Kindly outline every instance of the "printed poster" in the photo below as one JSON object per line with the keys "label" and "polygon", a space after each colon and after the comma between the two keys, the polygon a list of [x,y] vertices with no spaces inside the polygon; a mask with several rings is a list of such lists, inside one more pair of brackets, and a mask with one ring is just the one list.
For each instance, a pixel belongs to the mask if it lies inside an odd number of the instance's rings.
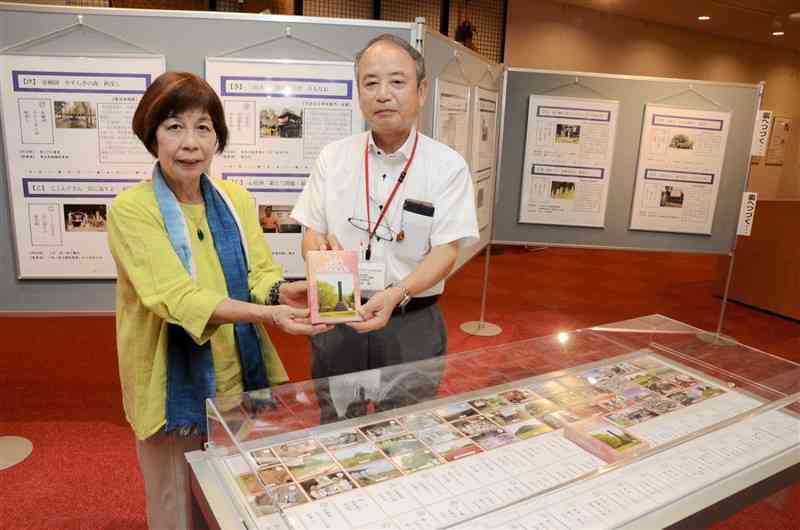
{"label": "printed poster", "polygon": [[290,213],[308,179],[312,166],[324,145],[364,130],[358,102],[353,62],[291,61],[209,58],[206,62],[206,79],[222,99],[229,129],[229,142],[224,153],[214,158],[213,173],[223,179],[234,180],[249,190],[256,200],[261,225],[276,261],[282,265],[285,277],[300,278],[305,277],[305,266],[301,254],[301,225],[289,217]]}
{"label": "printed poster", "polygon": [[471,172],[474,184],[476,208],[479,230],[486,228],[491,222],[496,171],[494,166],[497,153],[497,113],[498,93],[478,87],[474,87],[472,96],[473,116],[472,147],[472,157]]}
{"label": "printed poster", "polygon": [[786,157],[786,151],[789,145],[791,136],[792,118],[785,116],[775,116],[766,154],[765,163],[768,165],[783,165]]}
{"label": "printed poster", "polygon": [[435,139],[447,145],[459,153],[464,159],[468,161],[469,109],[469,87],[437,79],[436,84],[436,100],[434,121]]}
{"label": "printed poster", "polygon": [[141,96],[158,75],[164,72],[163,56],[113,57],[84,58],[25,55],[2,55],[0,59],[0,103],[6,150],[6,164],[19,278],[114,278],[117,272],[107,244],[106,226],[108,205],[118,193],[150,177],[154,159],[132,132],[131,121]]}
{"label": "printed poster", "polygon": [[711,234],[731,119],[731,112],[693,110],[656,105],[647,105],[645,112],[630,229],[696,234]]}
{"label": "printed poster", "polygon": [[619,102],[612,100],[530,95],[519,221],[523,223],[597,227],[604,227],[609,184],[612,177],[612,164],[619,107]]}

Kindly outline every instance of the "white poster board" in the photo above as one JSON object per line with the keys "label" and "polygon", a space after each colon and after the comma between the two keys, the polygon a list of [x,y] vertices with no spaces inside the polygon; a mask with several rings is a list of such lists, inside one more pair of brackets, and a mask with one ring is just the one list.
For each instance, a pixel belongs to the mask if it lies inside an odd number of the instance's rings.
{"label": "white poster board", "polygon": [[479,229],[483,230],[491,221],[496,173],[495,162],[497,155],[497,115],[498,93],[478,87],[474,87],[472,96],[473,114],[473,121],[471,159],[472,176],[474,185],[478,223]]}
{"label": "white poster board", "polygon": [[296,278],[305,277],[305,266],[301,254],[301,226],[289,217],[292,209],[309,176],[312,166],[320,151],[326,144],[362,131],[363,124],[358,103],[353,62],[302,61],[206,58],[206,78],[223,101],[230,137],[225,152],[214,159],[213,174],[223,179],[235,181],[247,188],[255,198],[262,227],[276,261],[282,265],[286,277]]}
{"label": "white poster board", "polygon": [[631,229],[682,233],[711,234],[731,118],[731,112],[694,110],[656,105],[646,105],[636,179],[636,185],[630,225]]}
{"label": "white poster board", "polygon": [[157,76],[164,72],[164,56],[80,58],[27,55],[1,55],[0,60],[1,115],[6,148],[6,163],[16,246],[19,278],[114,278],[117,272],[107,244],[106,226],[108,205],[119,192],[150,176],[154,159],[132,132],[131,121],[141,96]]}
{"label": "white poster board", "polygon": [[468,156],[469,120],[469,87],[437,79],[436,84],[436,90],[434,123],[435,139],[447,145],[459,153],[465,160],[469,160]]}
{"label": "white poster board", "polygon": [[792,124],[792,118],[787,116],[775,116],[774,118],[771,136],[770,136],[764,162],[769,165],[783,165],[786,158],[786,151],[790,143]]}
{"label": "white poster board", "polygon": [[558,225],[604,227],[609,183],[612,177],[612,164],[619,107],[619,102],[612,100],[530,95],[519,222]]}

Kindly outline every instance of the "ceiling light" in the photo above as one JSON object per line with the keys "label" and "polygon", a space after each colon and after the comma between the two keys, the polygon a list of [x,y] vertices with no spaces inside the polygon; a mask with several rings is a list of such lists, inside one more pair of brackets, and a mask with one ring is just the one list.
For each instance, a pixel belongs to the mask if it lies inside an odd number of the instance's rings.
{"label": "ceiling light", "polygon": [[701,15],[703,16],[698,16],[697,19],[701,21],[707,21],[711,19],[711,17],[706,15]]}
{"label": "ceiling light", "polygon": [[786,33],[782,31],[773,31],[772,34],[774,36],[782,36]]}

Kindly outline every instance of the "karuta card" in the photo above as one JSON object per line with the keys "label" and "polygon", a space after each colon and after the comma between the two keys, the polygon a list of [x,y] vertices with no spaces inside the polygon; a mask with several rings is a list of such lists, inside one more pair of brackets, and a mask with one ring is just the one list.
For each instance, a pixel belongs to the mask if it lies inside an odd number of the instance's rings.
{"label": "karuta card", "polygon": [[309,251],[306,256],[308,287],[308,296],[311,322],[315,324],[324,323],[332,324],[357,321],[362,320],[359,313],[361,298],[359,282],[358,255],[357,251]]}
{"label": "karuta card", "polygon": [[600,418],[594,417],[568,425],[564,429],[564,437],[573,442],[607,462],[614,462],[634,455],[649,448],[648,444],[627,431]]}

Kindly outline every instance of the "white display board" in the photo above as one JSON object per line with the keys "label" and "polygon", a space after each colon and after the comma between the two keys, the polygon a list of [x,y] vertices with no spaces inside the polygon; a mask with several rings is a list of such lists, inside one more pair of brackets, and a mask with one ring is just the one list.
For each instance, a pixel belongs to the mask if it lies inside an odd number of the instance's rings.
{"label": "white display board", "polygon": [[693,234],[711,234],[725,155],[731,116],[730,112],[695,110],[657,105],[647,105],[645,110],[630,225],[630,229]]}
{"label": "white display board", "polygon": [[612,164],[620,102],[612,100],[530,95],[520,204],[519,222],[558,225],[597,227],[604,227],[609,185],[612,179]]}
{"label": "white display board", "polygon": [[469,160],[468,148],[469,130],[469,87],[462,85],[438,79],[435,83],[435,108],[434,123],[435,139],[447,145],[459,153],[465,160]]}
{"label": "white display board", "polygon": [[236,181],[248,189],[255,198],[262,227],[276,261],[283,266],[285,277],[305,277],[305,265],[301,255],[301,225],[288,217],[307,180],[314,162],[325,145],[363,130],[363,120],[359,109],[353,62],[263,60],[253,59],[206,58],[206,78],[222,100],[230,133],[228,146],[223,154],[216,157],[212,167],[213,174],[223,179]]}
{"label": "white display board", "polygon": [[5,143],[8,191],[11,201],[19,278],[115,278],[115,266],[107,244],[106,227],[108,205],[117,194],[150,175],[154,159],[132,132],[131,120],[140,99],[153,80],[165,70],[163,56],[115,57],[62,57],[27,55],[1,55],[0,60],[0,105]]}
{"label": "white display board", "polygon": [[475,191],[477,216],[479,229],[484,229],[491,221],[491,216],[496,175],[495,162],[497,154],[497,129],[498,93],[477,86],[472,89],[472,137],[471,158],[472,175]]}

